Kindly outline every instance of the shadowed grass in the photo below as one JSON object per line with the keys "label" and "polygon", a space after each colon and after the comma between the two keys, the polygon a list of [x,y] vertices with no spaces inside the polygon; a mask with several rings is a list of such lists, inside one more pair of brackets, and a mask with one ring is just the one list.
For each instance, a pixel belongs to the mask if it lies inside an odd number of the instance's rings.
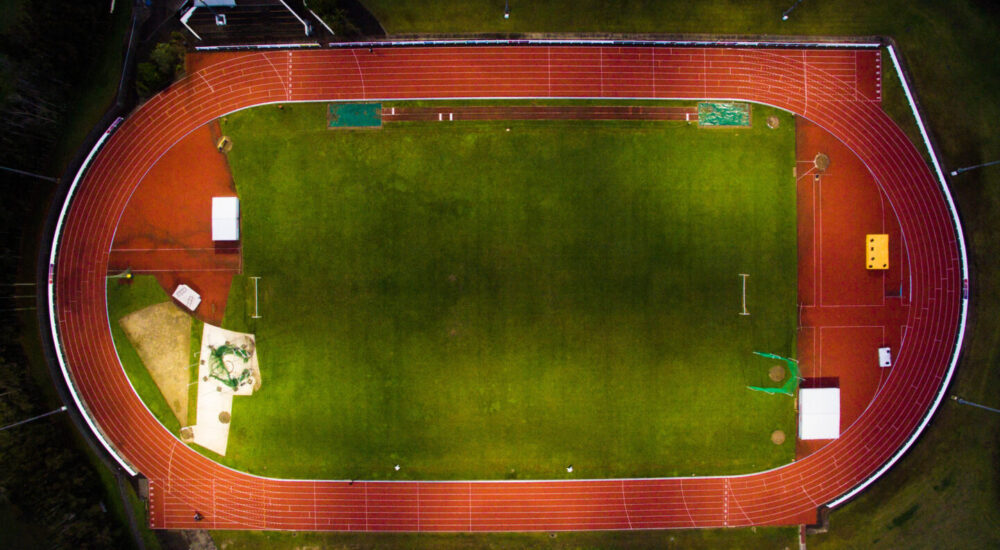
{"label": "shadowed grass", "polygon": [[[253,398],[237,398],[226,464],[266,475],[332,478],[558,478],[574,463],[576,477],[689,475],[750,472],[789,462],[793,445],[773,446],[768,435],[776,428],[795,433],[791,398],[746,391],[747,384],[766,384],[767,362],[750,354],[754,349],[794,354],[796,278],[794,180],[794,125],[787,114],[758,106],[755,121],[774,113],[784,119],[780,129],[706,130],[682,123],[587,122],[529,122],[390,125],[379,131],[325,131],[325,105],[286,105],[282,111],[269,106],[228,116],[222,127],[235,143],[230,162],[241,199],[246,274],[261,276],[260,301],[263,317],[255,323],[265,386]],[[749,317],[740,317],[740,273],[750,273]],[[246,289],[236,280],[230,306],[247,312]],[[226,326],[239,329],[238,310],[227,313]]]}
{"label": "shadowed grass", "polygon": [[797,527],[780,527],[775,528],[743,529],[720,529],[612,532],[506,533],[484,534],[459,533],[455,534],[317,533],[302,532],[298,533],[235,531],[213,531],[213,538],[218,546],[248,550],[280,548],[350,548],[354,550],[389,548],[405,548],[415,550],[433,550],[437,549],[464,550],[487,548],[494,550],[509,550],[529,548],[552,550],[610,550],[623,549],[690,550],[764,548],[778,549],[797,547]]}

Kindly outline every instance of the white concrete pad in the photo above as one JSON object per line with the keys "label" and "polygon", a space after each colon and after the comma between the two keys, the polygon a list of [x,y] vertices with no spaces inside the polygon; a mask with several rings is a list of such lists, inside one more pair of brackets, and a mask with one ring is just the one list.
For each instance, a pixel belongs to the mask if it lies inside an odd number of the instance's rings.
{"label": "white concrete pad", "polygon": [[[205,324],[202,337],[198,382],[196,424],[190,427],[193,442],[222,455],[226,454],[230,424],[237,419],[232,418],[232,403],[234,395],[249,396],[260,384],[258,357],[254,335],[235,332]],[[247,364],[253,373],[253,379],[235,390],[211,376],[210,357],[211,347],[218,347],[229,343],[248,342],[254,348]],[[227,423],[219,419],[222,412],[230,419]]]}

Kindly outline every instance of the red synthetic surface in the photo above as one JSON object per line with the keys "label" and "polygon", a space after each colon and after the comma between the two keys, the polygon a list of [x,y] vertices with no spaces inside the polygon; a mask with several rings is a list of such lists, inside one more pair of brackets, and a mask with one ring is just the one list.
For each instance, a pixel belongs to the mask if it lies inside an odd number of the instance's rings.
{"label": "red synthetic surface", "polygon": [[[899,223],[884,194],[862,162],[842,143],[817,125],[801,117],[796,118],[797,198],[799,248],[798,279],[799,326],[797,355],[805,385],[815,387],[839,387],[841,391],[841,432],[847,430],[861,415],[891,372],[892,368],[880,368],[877,363],[877,347],[889,346],[894,354],[899,352],[908,311],[908,295],[897,296],[908,269],[902,250]],[[865,268],[864,240],[867,233],[887,233],[890,241],[890,269],[871,271]],[[829,441],[796,441],[796,456],[800,459],[826,445]],[[830,166],[822,173],[816,169],[814,160],[820,152],[830,158]]]}
{"label": "red synthetic surface", "polygon": [[[59,334],[75,387],[107,438],[150,482],[150,523],[157,528],[408,530],[453,530],[457,531],[667,528],[803,523],[815,519],[815,507],[845,493],[878,469],[906,441],[928,409],[948,369],[959,320],[962,281],[956,237],[942,193],[918,152],[876,103],[855,87],[858,51],[559,46],[553,47],[380,48],[375,56],[359,49],[233,53],[224,56],[157,96],[132,115],[105,144],[76,193],[63,229],[55,281]],[[115,221],[147,168],[184,136],[223,114],[264,102],[429,98],[433,97],[554,97],[733,98],[772,104],[802,115],[840,139],[872,173],[899,218],[909,262],[910,290],[905,347],[896,353],[893,370],[864,414],[837,439],[803,459],[776,470],[738,477],[540,482],[359,482],[273,480],[231,471],[192,451],[159,425],[134,394],[117,360],[107,325],[104,280]],[[198,524],[192,518],[196,509],[206,518]]]}
{"label": "red synthetic surface", "polygon": [[127,200],[116,229],[107,268],[114,273],[130,267],[134,273],[154,275],[169,296],[180,283],[187,284],[202,296],[202,303],[194,314],[201,320],[217,325],[221,323],[232,277],[242,267],[239,243],[214,243],[211,238],[211,197],[236,195],[225,157],[214,148],[217,127],[213,124],[199,127],[181,139],[152,166]]}

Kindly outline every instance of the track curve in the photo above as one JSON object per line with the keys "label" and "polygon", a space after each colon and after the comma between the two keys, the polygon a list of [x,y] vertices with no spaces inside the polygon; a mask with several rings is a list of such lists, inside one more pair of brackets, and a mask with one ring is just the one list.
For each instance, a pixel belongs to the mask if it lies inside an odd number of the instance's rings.
{"label": "track curve", "polygon": [[[852,87],[834,75],[832,68],[850,51],[822,50],[584,46],[511,46],[503,47],[432,47],[255,52],[230,54],[184,79],[142,106],[111,135],[77,186],[56,237],[53,332],[73,388],[115,451],[150,480],[150,524],[156,528],[439,531],[503,531],[714,527],[813,522],[817,507],[843,495],[874,474],[904,447],[932,409],[948,375],[962,317],[963,272],[958,236],[944,195],[918,151],[875,102],[859,100]],[[770,104],[811,119],[846,144],[868,167],[898,216],[910,262],[912,295],[905,340],[888,380],[864,414],[838,439],[802,460],[771,471],[732,477],[512,482],[357,482],[266,479],[230,470],[193,451],[161,427],[135,394],[120,364],[108,328],[105,279],[114,230],[133,190],[161,155],[192,130],[224,114],[256,105],[274,102],[477,97],[504,98],[624,98],[735,99]],[[192,518],[196,509],[206,518],[200,523]]]}

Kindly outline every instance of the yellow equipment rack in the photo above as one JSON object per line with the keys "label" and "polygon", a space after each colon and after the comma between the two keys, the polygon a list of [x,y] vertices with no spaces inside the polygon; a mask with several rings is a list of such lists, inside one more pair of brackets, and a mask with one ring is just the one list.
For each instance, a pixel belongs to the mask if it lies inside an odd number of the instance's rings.
{"label": "yellow equipment rack", "polygon": [[867,269],[872,270],[884,270],[888,269],[889,262],[888,257],[888,234],[866,234],[866,257]]}

